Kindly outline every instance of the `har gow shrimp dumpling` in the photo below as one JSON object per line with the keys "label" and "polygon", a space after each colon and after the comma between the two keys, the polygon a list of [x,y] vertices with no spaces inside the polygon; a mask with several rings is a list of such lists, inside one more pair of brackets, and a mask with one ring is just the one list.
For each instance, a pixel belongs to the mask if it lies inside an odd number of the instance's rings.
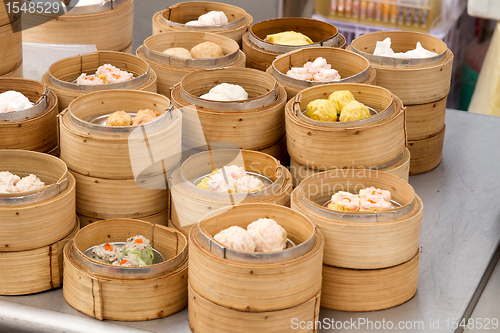
{"label": "har gow shrimp dumpling", "polygon": [[108,118],[106,124],[106,126],[118,127],[119,126],[130,126],[132,123],[132,119],[131,115],[126,112],[122,111],[116,111],[111,114]]}
{"label": "har gow shrimp dumpling", "polygon": [[253,240],[255,244],[255,252],[274,252],[283,250],[286,248],[287,238],[287,233],[285,229],[280,226],[277,222],[272,219],[263,218],[256,221],[252,223],[247,226],[247,230]]}
{"label": "har gow shrimp dumpling", "polygon": [[164,51],[163,50],[163,54],[173,57],[179,58],[182,59],[189,59],[193,58],[189,50],[186,49],[181,47],[173,47],[175,48],[170,48]]}
{"label": "har gow shrimp dumpling", "polygon": [[212,42],[203,42],[193,47],[190,52],[192,56],[192,58],[197,59],[203,59],[216,58],[224,56],[224,52],[222,48],[218,45]]}
{"label": "har gow shrimp dumpling", "polygon": [[214,236],[214,239],[225,246],[234,250],[244,252],[255,252],[255,244],[253,240],[248,231],[238,226],[233,226],[223,230]]}

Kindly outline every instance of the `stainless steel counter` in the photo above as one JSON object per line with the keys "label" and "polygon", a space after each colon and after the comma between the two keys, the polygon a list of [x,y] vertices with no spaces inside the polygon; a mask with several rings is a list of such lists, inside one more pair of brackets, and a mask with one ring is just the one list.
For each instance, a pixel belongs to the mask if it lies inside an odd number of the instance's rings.
{"label": "stainless steel counter", "polygon": [[[424,203],[424,217],[422,223],[420,242],[420,271],[417,295],[406,303],[388,310],[365,313],[350,313],[321,309],[321,317],[337,321],[358,323],[358,318],[368,324],[335,330],[339,332],[383,332],[387,331],[404,332],[462,332],[453,328],[453,319],[460,320],[462,316],[470,314],[494,266],[495,252],[500,241],[500,118],[449,110],[446,117],[447,129],[442,164],[430,173],[410,177],[410,182]],[[134,332],[165,332],[186,333],[190,332],[187,321],[187,310],[166,318],[143,322],[129,322],[99,321],[88,317],[71,308],[64,300],[61,288],[30,296],[0,297],[0,332],[91,332],[95,333]],[[496,314],[486,309],[493,304],[498,308],[500,302],[497,297],[487,300],[481,314],[492,316]],[[487,288],[498,291],[500,280],[497,273],[490,283],[498,284]],[[384,319],[387,327],[390,320],[394,326],[392,330],[377,329],[378,324],[383,325]],[[404,330],[398,326],[401,321],[410,328]],[[323,328],[319,332],[328,332],[334,330]],[[500,332],[499,328],[488,332]],[[367,327],[371,321],[374,328]]]}

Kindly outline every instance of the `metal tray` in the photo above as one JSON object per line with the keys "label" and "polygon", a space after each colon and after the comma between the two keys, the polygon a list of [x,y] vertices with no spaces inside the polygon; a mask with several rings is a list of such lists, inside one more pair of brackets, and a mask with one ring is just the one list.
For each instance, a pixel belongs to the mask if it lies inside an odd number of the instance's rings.
{"label": "metal tray", "polygon": [[45,94],[37,101],[33,107],[22,110],[2,113],[0,113],[0,121],[21,121],[26,119],[33,118],[45,112],[49,104],[49,92],[50,91],[46,90]]}
{"label": "metal tray", "polygon": [[57,196],[64,191],[65,191],[68,186],[69,181],[67,175],[61,179],[55,184],[51,184],[47,186],[40,191],[32,194],[26,195],[22,195],[22,192],[19,192],[20,196],[0,197],[0,207],[11,207],[26,206],[38,203],[49,200]]}
{"label": "metal tray", "polygon": [[[152,263],[153,265],[161,263],[165,261],[164,257],[158,251],[153,248],[154,257]],[[100,245],[96,245],[89,248],[83,252],[87,257],[91,258],[93,249]],[[108,243],[117,246],[121,251],[125,245],[125,242],[111,242],[113,243]],[[144,267],[148,267],[146,266],[141,266]],[[134,268],[138,268],[136,267],[131,267]],[[118,266],[114,266],[112,267],[116,267]]]}

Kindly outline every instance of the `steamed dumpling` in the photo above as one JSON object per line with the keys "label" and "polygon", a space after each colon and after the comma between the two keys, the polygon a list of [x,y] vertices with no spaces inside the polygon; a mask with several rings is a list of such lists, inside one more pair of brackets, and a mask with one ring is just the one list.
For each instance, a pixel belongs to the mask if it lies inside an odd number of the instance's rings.
{"label": "steamed dumpling", "polygon": [[308,45],[313,43],[311,39],[305,35],[301,33],[293,31],[284,32],[273,34],[267,36],[267,41],[274,44],[290,46],[301,46]]}
{"label": "steamed dumpling", "polygon": [[238,226],[233,226],[219,232],[219,233],[214,236],[215,240],[220,243],[227,247],[237,251],[248,252],[255,252],[255,244],[253,240],[248,231]]}
{"label": "steamed dumpling", "polygon": [[224,56],[224,52],[222,48],[218,45],[212,42],[203,42],[193,47],[190,52],[193,58],[198,59],[203,59],[216,58]]}
{"label": "steamed dumpling", "polygon": [[349,103],[356,100],[351,92],[346,90],[347,91],[336,91],[331,94],[328,99],[333,105],[335,107],[337,114],[340,114],[343,108]]}
{"label": "steamed dumpling", "polygon": [[138,125],[142,124],[147,123],[155,119],[162,114],[159,113],[161,112],[151,110],[149,109],[145,109],[143,110],[139,110],[133,120],[132,125]]}
{"label": "steamed dumpling", "polygon": [[170,48],[164,51],[163,50],[163,54],[173,57],[179,58],[182,59],[189,59],[193,58],[189,50],[186,49],[181,47],[176,47],[174,48]]}
{"label": "steamed dumpling", "polygon": [[363,104],[357,101],[353,101],[349,103],[344,107],[343,108],[341,112],[340,119],[339,119],[341,122],[361,120],[362,119],[370,117],[370,114],[368,108]]}
{"label": "steamed dumpling", "polygon": [[360,208],[360,199],[355,195],[348,192],[340,191],[332,195],[331,202],[328,206],[328,208],[333,210],[340,211],[358,211]]}
{"label": "steamed dumpling", "polygon": [[222,83],[210,89],[209,93],[200,96],[200,98],[215,101],[235,101],[244,100],[248,99],[248,94],[242,86],[226,83]]}
{"label": "steamed dumpling", "polygon": [[280,226],[277,222],[271,219],[264,218],[256,221],[252,223],[247,226],[247,230],[253,240],[255,244],[255,252],[273,252],[280,251],[286,248],[287,238],[287,233],[285,229]]}
{"label": "steamed dumpling", "polygon": [[106,126],[110,126],[115,127],[120,126],[130,126],[132,123],[132,119],[131,115],[126,112],[122,111],[116,111],[111,114],[108,118],[106,124]]}
{"label": "steamed dumpling", "polygon": [[308,103],[306,111],[306,116],[314,120],[320,121],[331,122],[335,122],[337,119],[337,112],[333,104],[329,101],[325,99],[318,99]]}

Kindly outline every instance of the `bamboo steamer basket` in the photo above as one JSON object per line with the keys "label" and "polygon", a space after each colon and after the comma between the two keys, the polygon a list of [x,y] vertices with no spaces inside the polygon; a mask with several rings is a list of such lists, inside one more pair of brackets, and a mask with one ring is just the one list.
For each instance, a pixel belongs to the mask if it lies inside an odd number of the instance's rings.
{"label": "bamboo steamer basket", "polygon": [[427,139],[412,141],[408,141],[408,148],[412,154],[410,169],[410,175],[415,175],[425,173],[431,171],[439,165],[441,161],[446,127],[444,126],[440,132],[436,135]]}
{"label": "bamboo steamer basket", "polygon": [[[58,98],[53,92],[48,92],[48,101],[46,109],[43,113],[31,118],[15,121],[0,121],[0,149],[19,149],[43,152],[48,152],[57,147],[58,140],[57,135]],[[47,92],[44,86],[40,82],[26,79],[8,78],[0,78],[0,93],[10,90],[14,90],[23,93],[31,102],[36,104]]]}
{"label": "bamboo steamer basket", "polygon": [[6,25],[10,24],[15,21],[20,17],[21,13],[22,12],[15,13],[11,10],[10,12],[7,8],[12,8],[13,3],[19,2],[15,0],[5,0],[3,1],[4,5],[0,7],[0,27]]}
{"label": "bamboo steamer basket", "polygon": [[447,96],[439,101],[417,105],[410,105],[406,106],[406,120],[408,140],[413,141],[427,139],[437,135],[442,131],[445,123],[446,106]]}
{"label": "bamboo steamer basket", "polygon": [[77,181],[76,192],[76,209],[78,214],[100,219],[117,218],[140,218],[153,215],[167,210],[168,206],[168,191],[164,189],[156,189],[144,188],[138,185],[134,179],[128,180],[115,180],[90,177],[71,171]]}
{"label": "bamboo steamer basket", "polygon": [[[321,230],[325,238],[324,264],[332,266],[356,269],[374,269],[390,267],[400,264],[409,260],[413,257],[418,246],[423,209],[423,205],[411,186],[407,182],[396,176],[387,173],[374,170],[331,170],[308,177],[292,192],[291,207],[309,217],[314,224]],[[360,212],[346,213],[337,213],[322,206],[331,199],[332,195],[339,191],[358,193],[360,189],[372,186],[391,191],[392,199],[402,205],[399,211],[379,212],[375,218],[374,214]]]}
{"label": "bamboo steamer basket", "polygon": [[[215,33],[234,40],[241,45],[243,35],[253,23],[253,18],[241,8],[227,4],[214,2],[202,1],[191,1],[178,3],[160,12],[156,13],[153,17],[153,35],[164,32],[173,31],[198,31]],[[214,27],[192,27],[183,25],[187,22],[198,19],[198,17],[211,11],[223,11],[229,20],[228,24]]]}
{"label": "bamboo steamer basket", "polygon": [[[234,40],[217,34],[202,32],[178,31],[172,31],[155,35],[146,39],[143,45],[138,48],[136,52],[137,56],[149,63],[152,69],[156,72],[158,77],[157,81],[158,93],[164,94],[165,96],[170,97],[170,89],[178,83],[187,74],[200,69],[210,69],[224,67],[245,67],[245,54],[239,50],[239,46]],[[189,50],[196,45],[207,41],[215,43],[222,47],[224,51],[225,57],[211,59],[191,60],[187,61],[168,57],[160,54],[165,50],[172,47],[182,47]]]}
{"label": "bamboo steamer basket", "polygon": [[[189,287],[189,300],[188,311],[190,328],[194,332],[221,333],[230,333],[234,332],[245,333],[261,332],[270,333],[284,333],[290,331],[291,319],[297,319],[297,322],[315,322],[319,320],[320,292],[315,296],[306,302],[284,310],[261,312],[249,312],[232,309],[221,306],[209,301]],[[300,332],[315,332],[318,330],[312,329],[305,329]]]}
{"label": "bamboo steamer basket", "polygon": [[[70,175],[64,162],[50,155],[35,152],[20,150],[0,150],[0,170],[9,171],[22,177],[34,174],[51,187],[38,192],[41,197],[40,201],[24,200],[13,206],[0,206],[0,239],[2,239],[0,250],[9,252],[31,250],[52,244],[62,239],[69,234],[74,227],[75,221],[75,179]],[[24,199],[31,194],[37,194],[31,190],[24,195]],[[41,193],[51,190],[51,194]],[[4,196],[2,196],[2,201],[6,200]]]}
{"label": "bamboo steamer basket", "polygon": [[321,307],[342,311],[361,312],[383,310],[399,305],[411,299],[416,293],[418,280],[419,258],[418,250],[415,255],[408,261],[399,265],[382,269],[364,270],[360,270],[341,268],[325,265],[323,267],[323,284],[321,294]]}
{"label": "bamboo steamer basket", "polygon": [[[213,151],[202,152],[191,157],[182,164],[181,168],[173,173],[169,182],[171,194],[171,224],[178,230],[187,235],[193,226],[205,215],[213,210],[228,206],[233,202],[252,203],[273,203],[284,206],[289,206],[292,189],[292,180],[289,171],[284,167],[273,157],[260,152],[241,150],[241,152],[232,150],[211,150]],[[273,182],[271,193],[256,197],[249,195],[244,198],[234,197],[221,198],[217,196],[211,196],[209,191],[202,191],[193,184],[192,179],[211,173],[213,169],[221,167],[230,163],[243,167],[248,171],[263,175]],[[186,175],[187,182],[183,182],[181,173]]]}
{"label": "bamboo steamer basket", "polygon": [[[172,108],[171,102],[166,96],[143,91],[121,90],[111,90],[91,93],[82,96],[74,100],[66,111],[59,117],[61,157],[68,165],[71,170],[86,176],[116,180],[137,179],[150,175],[158,175],[175,167],[181,159],[182,119],[181,111]],[[130,127],[130,132],[123,133],[111,132],[112,127],[97,126],[89,128],[91,120],[111,113],[118,110],[123,110],[127,112],[136,112],[142,109],[150,109],[162,112],[171,112],[152,122],[148,123],[150,127]],[[161,121],[157,126],[153,123]],[[160,179],[164,187],[164,179]]]}
{"label": "bamboo steamer basket", "polygon": [[[385,168],[378,169],[378,171],[382,171],[387,173],[392,174],[408,182],[409,178],[410,160],[410,152],[407,147],[403,153],[402,158],[396,163],[392,165]],[[313,169],[306,166],[301,165],[294,160],[290,158],[290,168],[292,175],[294,186],[296,187],[306,178],[310,176],[328,170],[324,168]]]}
{"label": "bamboo steamer basket", "polygon": [[[386,89],[376,86],[361,84],[328,84],[303,90],[292,100],[288,102],[285,109],[287,145],[290,157],[298,163],[314,168],[347,168],[354,167],[384,168],[384,165],[394,163],[403,153],[406,147],[405,111],[400,100]],[[394,111],[390,117],[375,123],[363,125],[362,121],[370,121],[369,117],[350,127],[335,127],[319,126],[300,120],[294,109],[304,111],[308,103],[316,99],[326,98],[335,91],[349,90],[359,102],[379,110],[387,110],[378,114],[381,115],[392,107]]]}
{"label": "bamboo steamer basket", "polygon": [[[19,18],[10,24],[0,26],[0,39],[2,46],[0,49],[0,75],[10,74],[11,75],[22,65],[22,42],[21,19]],[[2,6],[2,10],[6,7]]]}
{"label": "bamboo steamer basket", "polygon": [[[279,84],[283,86],[287,92],[288,100],[289,100],[302,90],[312,86],[321,85],[327,83],[354,83],[375,84],[376,80],[376,73],[367,60],[359,55],[339,48],[327,47],[309,47],[300,49],[278,56],[267,69],[267,72],[274,76]],[[331,64],[333,69],[337,70],[342,79],[337,82],[310,82],[301,80],[297,80],[286,76],[287,72],[293,67],[302,67],[309,61],[314,61],[317,57],[322,57],[326,59],[328,64]]]}
{"label": "bamboo steamer basket", "polygon": [[[371,65],[376,71],[377,85],[387,89],[400,98],[405,105],[423,104],[441,100],[449,94],[453,60],[453,53],[449,50],[444,42],[437,38],[428,34],[406,31],[381,31],[363,35],[353,40],[351,46],[352,50],[370,58]],[[414,48],[419,41],[424,48],[439,55],[436,61],[423,59],[397,60],[402,64],[395,66],[392,58],[372,56],[377,41],[381,41],[390,36],[392,42],[391,46],[394,52],[404,52]]]}
{"label": "bamboo steamer basket", "polygon": [[16,69],[11,72],[8,73],[3,75],[0,75],[0,78],[23,78],[23,64],[21,63]]}
{"label": "bamboo steamer basket", "polygon": [[[284,108],[286,101],[286,91],[277,84],[275,79],[269,74],[252,69],[240,68],[224,68],[226,69],[204,70],[197,71],[186,75],[177,86],[173,88],[171,94],[174,105],[183,111],[183,144],[192,147],[201,147],[214,142],[226,142],[235,144],[242,149],[259,150],[270,147],[281,141],[285,135]],[[245,101],[231,102],[217,102],[209,101],[198,98],[220,83],[236,84],[243,87],[249,95],[249,99]]]}
{"label": "bamboo steamer basket", "polygon": [[32,294],[60,287],[63,281],[63,250],[66,244],[72,239],[79,229],[79,219],[75,217],[70,233],[54,243],[38,248],[29,250],[14,252],[0,252],[0,279],[2,283],[0,286],[0,295],[23,295]]}
{"label": "bamboo steamer basket", "polygon": [[[76,89],[77,85],[71,86],[67,85],[77,79],[82,73],[93,74],[99,66],[106,64],[110,64],[134,74],[135,78],[144,75],[148,78],[142,83],[129,89],[156,92],[157,87],[156,84],[157,77],[155,72],[149,68],[149,64],[134,55],[117,52],[105,51],[99,51],[70,57],[57,61],[50,66],[48,71],[42,77],[42,83],[47,86],[50,90],[55,92],[59,100],[59,111],[66,109],[73,100],[87,93],[86,91],[80,91]],[[116,89],[112,87],[108,89]]]}
{"label": "bamboo steamer basket", "polygon": [[[270,204],[259,204],[237,205],[232,207],[219,209],[205,216],[200,220],[199,227],[191,229],[189,239],[190,243],[189,252],[189,279],[190,287],[198,294],[207,300],[225,308],[248,312],[256,312],[277,311],[291,308],[304,303],[317,296],[321,285],[321,277],[323,250],[323,238],[320,232],[315,231],[315,227],[307,217],[286,207]],[[298,246],[311,240],[311,249],[294,259],[281,258],[279,262],[269,263],[261,262],[253,264],[249,260],[244,263],[223,258],[205,248],[199,237],[199,232],[203,232],[210,237],[227,228],[235,225],[245,228],[250,223],[264,217],[274,219],[287,231],[287,236]]]}
{"label": "bamboo steamer basket", "polygon": [[119,52],[130,54],[134,53],[133,52],[133,44],[130,44],[129,46]]}
{"label": "bamboo steamer basket", "polygon": [[[169,212],[170,211],[166,210],[165,211],[149,216],[144,217],[140,217],[141,221],[149,222],[153,224],[163,225],[166,226],[170,227],[172,226],[168,225],[168,220]],[[86,215],[77,214],[80,220],[80,225],[82,228],[86,226],[95,222],[103,220],[103,219],[85,216]]]}
{"label": "bamboo steamer basket", "polygon": [[[113,4],[99,6],[102,7],[107,6],[107,10],[101,9],[94,11],[90,9],[98,6],[86,6],[75,8],[81,11],[86,9],[86,13],[77,15],[72,14],[73,10],[64,15],[23,13],[22,17],[24,30],[22,39],[26,42],[47,43],[70,44],[94,44],[98,51],[120,51],[126,48],[132,43],[133,29],[134,0],[113,0]],[[120,4],[118,7],[116,3]]]}
{"label": "bamboo steamer basket", "polygon": [[[187,252],[187,239],[176,230],[142,221],[126,219],[115,219],[96,222],[82,229],[64,249],[64,270],[65,278],[63,288],[63,294],[65,299],[72,307],[85,314],[100,320],[140,321],[166,317],[179,311],[187,306],[187,282],[188,274]],[[77,251],[84,251],[93,246],[107,242],[123,242],[128,238],[140,234],[151,240],[153,248],[162,254],[167,261],[162,265],[170,265],[170,270],[159,272],[153,272],[147,276],[138,278],[132,276],[122,277],[104,274],[96,274],[78,260]],[[163,264],[157,264],[149,267],[154,267]]]}
{"label": "bamboo steamer basket", "polygon": [[[247,58],[247,67],[258,69],[264,71],[270,66],[276,57],[284,53],[303,48],[318,46],[324,46],[345,48],[346,41],[344,37],[339,33],[337,28],[331,24],[319,20],[306,18],[281,18],[263,21],[252,25],[248,32],[243,37],[243,43],[242,48]],[[308,46],[285,46],[273,44],[266,41],[267,34],[268,35],[287,31],[293,31],[300,32],[309,37],[315,43]]]}

